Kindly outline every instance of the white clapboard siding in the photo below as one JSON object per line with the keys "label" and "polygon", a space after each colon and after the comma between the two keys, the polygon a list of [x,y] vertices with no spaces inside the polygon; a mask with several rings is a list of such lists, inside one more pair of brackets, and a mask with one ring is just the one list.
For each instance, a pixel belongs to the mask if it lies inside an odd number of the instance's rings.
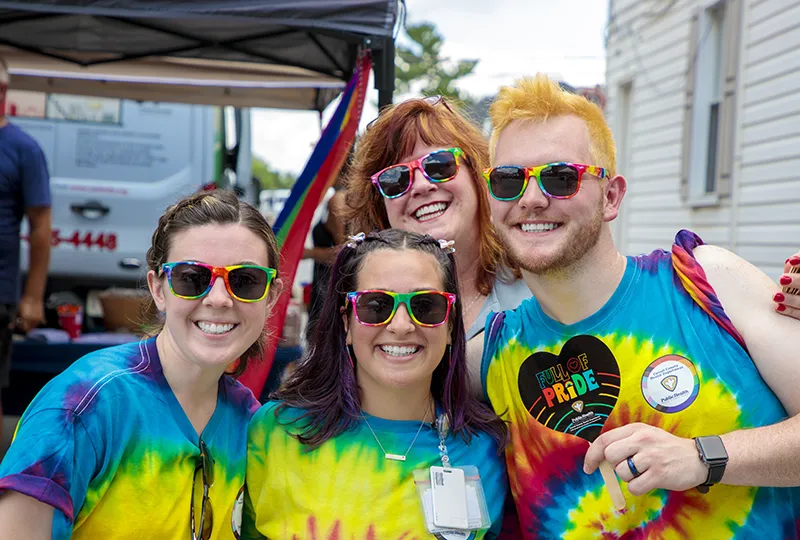
{"label": "white clapboard siding", "polygon": [[[658,17],[653,16],[670,3],[639,0],[612,0],[607,47],[607,117],[617,139],[625,138],[629,155],[617,156],[629,185],[619,221],[625,226],[625,234],[615,234],[624,253],[637,253],[670,246],[675,232],[684,227],[695,231],[707,242],[729,247],[774,277],[782,272],[782,260],[800,249],[800,59],[800,0],[742,0],[737,60],[729,72],[735,79],[733,109],[733,158],[729,175],[716,201],[693,206],[681,187],[686,148],[684,141],[686,116],[684,111],[697,80],[690,73],[696,63],[698,47],[707,46],[693,20],[697,13],[714,3],[709,0],[680,0]],[[622,86],[630,84],[627,111],[620,111],[619,93]],[[620,124],[627,113],[627,126]]]}
{"label": "white clapboard siding", "polygon": [[800,0],[751,1],[745,12],[744,31],[744,63],[741,119],[739,188],[736,227],[736,251],[774,277],[782,273],[781,262],[789,255],[800,249],[800,176],[800,67]]}

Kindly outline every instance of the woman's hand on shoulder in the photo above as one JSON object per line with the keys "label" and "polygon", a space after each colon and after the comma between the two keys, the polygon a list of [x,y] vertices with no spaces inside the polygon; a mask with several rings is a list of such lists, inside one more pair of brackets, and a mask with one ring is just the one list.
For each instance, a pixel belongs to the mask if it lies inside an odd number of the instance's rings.
{"label": "woman's hand on shoulder", "polygon": [[800,251],[785,261],[784,268],[784,273],[778,278],[778,282],[782,289],[773,296],[776,311],[782,314],[796,319],[800,319]]}

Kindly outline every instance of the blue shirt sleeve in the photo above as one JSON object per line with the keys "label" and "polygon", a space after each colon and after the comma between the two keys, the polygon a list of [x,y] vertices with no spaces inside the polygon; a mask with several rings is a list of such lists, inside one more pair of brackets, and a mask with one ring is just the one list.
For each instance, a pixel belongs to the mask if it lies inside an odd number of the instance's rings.
{"label": "blue shirt sleeve", "polygon": [[50,179],[45,156],[41,149],[36,145],[28,149],[24,154],[20,165],[23,197],[23,201],[25,209],[33,207],[51,207]]}
{"label": "blue shirt sleeve", "polygon": [[53,528],[53,538],[70,538],[72,531],[72,524],[84,501],[89,484],[98,463],[95,447],[80,418],[75,418],[73,411],[60,408],[44,408],[27,411],[23,417],[10,447],[0,466],[0,493],[6,490],[13,490],[38,500],[55,508]]}

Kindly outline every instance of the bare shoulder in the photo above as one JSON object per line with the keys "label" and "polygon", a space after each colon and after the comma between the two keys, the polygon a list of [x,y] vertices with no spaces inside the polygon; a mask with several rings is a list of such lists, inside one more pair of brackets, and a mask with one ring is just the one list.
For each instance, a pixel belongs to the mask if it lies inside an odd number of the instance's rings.
{"label": "bare shoulder", "polygon": [[722,296],[728,296],[759,291],[767,297],[761,298],[763,304],[771,310],[771,305],[769,301],[769,291],[778,291],[778,285],[762,271],[752,264],[741,257],[722,247],[711,245],[703,245],[695,248],[694,253],[696,259],[705,271],[707,279],[723,301]]}
{"label": "bare shoulder", "polygon": [[779,289],[778,285],[758,268],[728,250],[714,246],[701,246],[695,249],[695,257],[704,269],[707,279],[731,321],[746,343],[750,355],[761,375],[789,412],[793,414],[800,412],[800,395],[795,391],[800,384],[800,365],[797,361],[796,351],[800,349],[800,321],[775,313],[771,299]]}

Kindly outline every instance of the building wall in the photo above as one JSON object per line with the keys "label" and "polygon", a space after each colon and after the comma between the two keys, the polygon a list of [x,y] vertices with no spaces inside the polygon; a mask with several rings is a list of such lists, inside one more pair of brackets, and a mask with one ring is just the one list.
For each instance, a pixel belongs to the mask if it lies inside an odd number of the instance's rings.
{"label": "building wall", "polygon": [[[703,84],[696,72],[711,44],[707,27],[697,15],[715,3],[708,0],[612,0],[607,45],[607,116],[617,139],[619,172],[628,179],[628,191],[619,220],[614,225],[615,237],[623,253],[638,253],[670,245],[676,231],[684,227],[696,231],[706,242],[728,247],[775,277],[786,257],[800,249],[800,53],[800,0],[742,0],[734,28],[726,28],[724,79],[725,106],[731,108],[726,132],[731,135],[727,166],[719,176],[716,194],[698,197],[689,196],[686,184],[688,159],[701,137],[686,137],[695,129],[691,119],[693,98]],[[737,3],[727,0],[725,17],[734,12]]]}

